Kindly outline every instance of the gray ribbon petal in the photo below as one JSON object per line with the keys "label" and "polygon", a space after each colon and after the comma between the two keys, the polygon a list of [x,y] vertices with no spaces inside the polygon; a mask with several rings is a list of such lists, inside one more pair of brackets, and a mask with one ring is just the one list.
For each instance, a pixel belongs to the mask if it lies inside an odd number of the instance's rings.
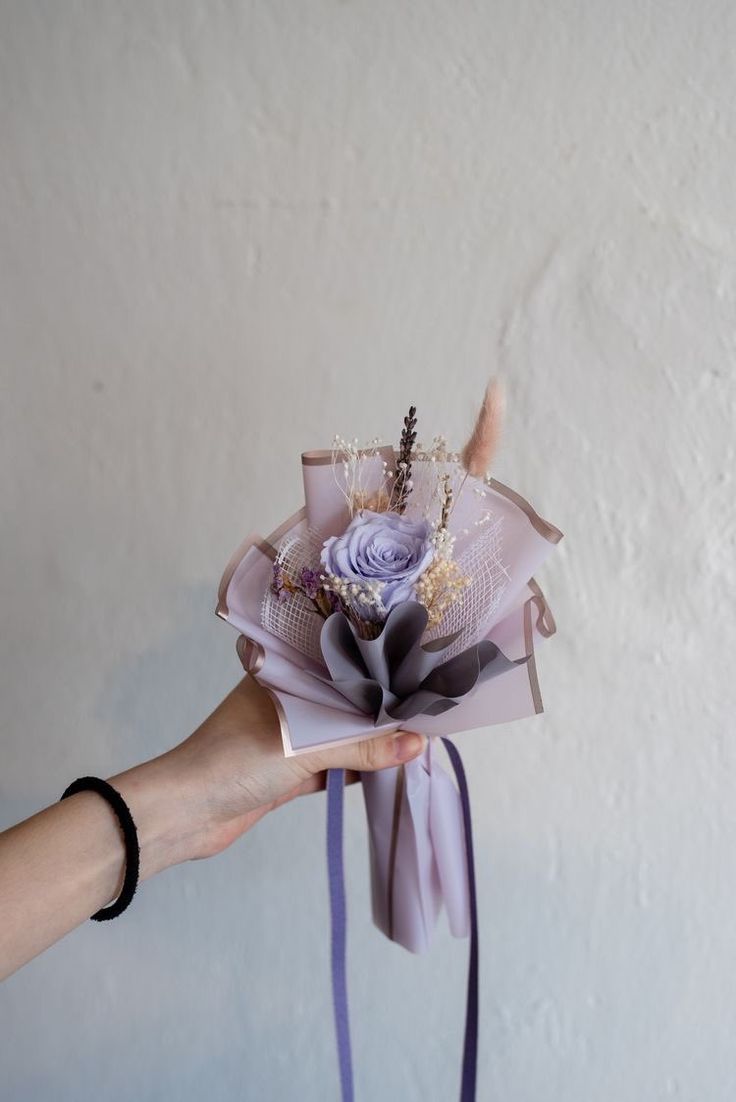
{"label": "gray ribbon petal", "polygon": [[444,654],[458,633],[421,645],[428,618],[427,610],[416,602],[406,602],[391,610],[379,637],[368,640],[359,637],[354,626],[343,613],[334,613],[326,620],[321,633],[321,648],[331,678],[318,677],[335,688],[361,711],[374,717],[376,723],[392,720],[406,721],[420,714],[439,715],[453,707],[478,684],[507,672],[529,659],[509,660],[489,639],[474,644],[452,658],[442,661]]}
{"label": "gray ribbon petal", "polygon": [[368,640],[357,638],[356,641],[370,675],[388,687],[392,680],[392,673],[419,644],[426,628],[428,617],[426,608],[416,602],[405,602],[391,610],[381,633],[377,638]]}
{"label": "gray ribbon petal", "polygon": [[409,720],[420,714],[433,715],[439,715],[457,706],[458,702],[431,691],[425,690],[419,690],[407,699],[385,709],[388,718],[403,721]]}
{"label": "gray ribbon petal", "polygon": [[354,633],[348,620],[342,613],[333,613],[324,623],[321,630],[320,641],[323,657],[332,679],[336,681],[354,678],[365,678],[368,672],[363,661]]}
{"label": "gray ribbon petal", "polygon": [[475,685],[478,680],[481,670],[478,646],[473,645],[454,657],[438,666],[425,678],[420,687],[423,689],[435,692],[443,696],[456,697],[464,695]]}
{"label": "gray ribbon petal", "polygon": [[325,678],[325,683],[330,684],[357,708],[364,713],[379,716],[382,712],[388,715],[388,710],[394,707],[397,703],[397,698],[377,682],[367,678],[354,678],[341,681],[331,681]]}
{"label": "gray ribbon petal", "polygon": [[442,663],[444,653],[458,636],[460,632],[456,632],[449,635],[420,646],[416,646],[409,651],[393,673],[391,679],[391,685],[394,692],[398,695],[404,697],[415,691],[422,683],[432,670]]}
{"label": "gray ribbon petal", "polygon": [[526,655],[519,659],[515,660],[508,659],[498,647],[489,640],[483,640],[478,645],[480,664],[480,681],[484,682],[509,671],[514,668],[528,663],[530,656]]}

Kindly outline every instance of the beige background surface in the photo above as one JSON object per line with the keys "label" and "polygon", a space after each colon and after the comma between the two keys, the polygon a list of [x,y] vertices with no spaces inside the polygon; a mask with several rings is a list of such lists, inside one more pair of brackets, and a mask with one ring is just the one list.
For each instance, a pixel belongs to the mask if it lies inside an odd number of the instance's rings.
{"label": "beige background surface", "polygon": [[[82,773],[110,774],[184,737],[238,677],[233,635],[212,614],[219,572],[246,530],[269,530],[300,503],[299,450],[327,445],[334,433],[392,438],[405,406],[416,400],[424,434],[463,438],[489,371],[507,379],[511,414],[497,471],[567,533],[542,577],[561,631],[538,655],[547,715],[522,725],[470,733],[461,739],[474,799],[482,924],[482,1038],[479,1098],[516,1102],[730,1102],[736,1090],[734,716],[734,470],[735,14],[730,2],[555,2],[95,2],[0,0],[0,462],[2,630],[0,634],[0,826],[35,811]],[[0,1094],[13,1102],[320,1100],[338,1096],[329,993],[322,799],[281,810],[219,859],[175,869],[145,887],[128,915],[105,928],[88,924],[9,981],[0,992]],[[430,956],[415,959],[383,940],[370,924],[365,826],[359,792],[348,799],[351,990],[359,1099],[443,1102],[457,1095],[466,950],[441,928]]]}

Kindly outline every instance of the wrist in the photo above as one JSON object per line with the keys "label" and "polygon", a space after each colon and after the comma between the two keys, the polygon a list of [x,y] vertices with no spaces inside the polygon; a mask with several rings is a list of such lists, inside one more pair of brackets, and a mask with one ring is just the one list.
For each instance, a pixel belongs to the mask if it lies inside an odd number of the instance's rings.
{"label": "wrist", "polygon": [[167,753],[108,779],[126,800],[137,828],[141,853],[141,881],[181,861],[211,856],[221,851],[263,814],[266,806],[282,793],[283,778],[279,775],[283,762],[280,744],[275,758],[271,752],[279,733],[272,701],[248,677],[241,682],[190,737]]}
{"label": "wrist", "polygon": [[206,832],[204,808],[196,778],[180,758],[176,748],[158,757],[108,779],[110,784],[118,790],[130,809],[137,831],[140,850],[140,881],[144,880],[168,867],[198,856],[202,837]]}

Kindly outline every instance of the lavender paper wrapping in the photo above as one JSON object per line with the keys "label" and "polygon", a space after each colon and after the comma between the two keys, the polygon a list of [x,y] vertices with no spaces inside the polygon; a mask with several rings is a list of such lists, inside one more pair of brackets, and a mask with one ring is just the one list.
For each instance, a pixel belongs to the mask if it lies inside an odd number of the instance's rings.
{"label": "lavender paper wrapping", "polygon": [[[562,536],[558,529],[541,518],[523,498],[495,480],[485,485],[469,478],[468,492],[459,497],[453,518],[458,534],[458,555],[463,552],[463,534],[472,515],[474,483],[482,487],[491,513],[499,521],[505,574],[504,588],[487,621],[480,625],[478,639],[491,641],[514,665],[500,675],[481,683],[441,715],[417,715],[400,723],[383,714],[377,723],[334,689],[319,655],[308,656],[268,630],[263,623],[263,598],[270,585],[273,565],[282,542],[318,533],[321,539],[343,532],[350,519],[339,485],[339,471],[330,452],[310,452],[302,457],[306,506],[265,539],[252,535],[234,554],[219,585],[217,613],[242,635],[237,648],[245,669],[270,693],[277,710],[285,755],[290,756],[403,728],[428,735],[428,745],[421,757],[399,768],[362,776],[370,843],[373,915],[376,925],[389,937],[415,953],[426,950],[443,903],[453,935],[466,936],[469,929],[469,901],[460,798],[455,785],[440,764],[436,737],[534,715],[542,711],[535,659],[535,642],[555,633],[554,620],[533,575]],[[365,487],[379,486],[383,458],[394,459],[392,450],[365,459]]]}
{"label": "lavender paper wrapping", "polygon": [[469,934],[469,899],[462,816],[458,791],[450,778],[437,761],[436,739],[432,738],[420,758],[398,768],[362,774],[362,779],[369,831],[373,917],[375,923],[388,937],[414,952],[421,952],[428,948],[436,921],[444,902],[451,931],[458,938]]}

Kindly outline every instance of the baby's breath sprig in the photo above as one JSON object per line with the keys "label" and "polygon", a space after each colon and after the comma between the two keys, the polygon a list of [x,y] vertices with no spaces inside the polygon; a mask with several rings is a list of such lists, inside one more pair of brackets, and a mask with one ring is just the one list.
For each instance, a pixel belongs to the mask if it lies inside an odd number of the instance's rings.
{"label": "baby's breath sprig", "polygon": [[438,481],[441,506],[440,517],[430,538],[434,551],[432,562],[415,585],[415,593],[418,601],[426,607],[428,614],[427,628],[431,630],[438,626],[451,605],[458,601],[462,593],[472,582],[472,578],[463,574],[453,557],[455,537],[449,530],[449,520],[453,504],[452,477],[446,472]]}
{"label": "baby's breath sprig", "polygon": [[416,442],[416,406],[410,406],[408,415],[404,417],[404,425],[400,439],[397,469],[392,495],[395,511],[401,514],[405,513],[408,495],[412,488],[411,476],[413,448]]}
{"label": "baby's breath sprig", "polygon": [[331,454],[331,460],[334,480],[339,492],[344,499],[351,517],[365,508],[378,512],[385,511],[389,506],[389,499],[382,487],[370,495],[365,489],[362,482],[364,467],[363,459],[378,455],[381,444],[380,438],[375,437],[364,446],[359,446],[357,437],[348,439],[338,434],[334,436]]}
{"label": "baby's breath sprig", "polygon": [[353,492],[351,499],[351,513],[353,516],[357,512],[361,512],[365,510],[380,513],[388,511],[390,507],[390,496],[382,486],[373,493],[368,493],[363,490],[357,490]]}
{"label": "baby's breath sprig", "polygon": [[433,437],[431,447],[425,448],[421,444],[417,443],[414,450],[414,457],[428,462],[437,463],[456,462],[458,457],[448,449],[447,440],[442,434]]}
{"label": "baby's breath sprig", "polygon": [[[472,579],[462,573],[456,561],[439,553],[416,584],[415,589],[417,600],[424,605],[428,613],[427,629],[431,630],[438,626],[450,606],[459,600],[462,593],[471,583]],[[437,535],[441,532],[447,530],[438,530]]]}
{"label": "baby's breath sprig", "polygon": [[381,632],[386,613],[381,597],[383,583],[376,581],[355,582],[326,572],[319,577],[325,592],[334,596],[339,603],[341,609],[355,627],[361,637],[367,639],[376,638]]}

